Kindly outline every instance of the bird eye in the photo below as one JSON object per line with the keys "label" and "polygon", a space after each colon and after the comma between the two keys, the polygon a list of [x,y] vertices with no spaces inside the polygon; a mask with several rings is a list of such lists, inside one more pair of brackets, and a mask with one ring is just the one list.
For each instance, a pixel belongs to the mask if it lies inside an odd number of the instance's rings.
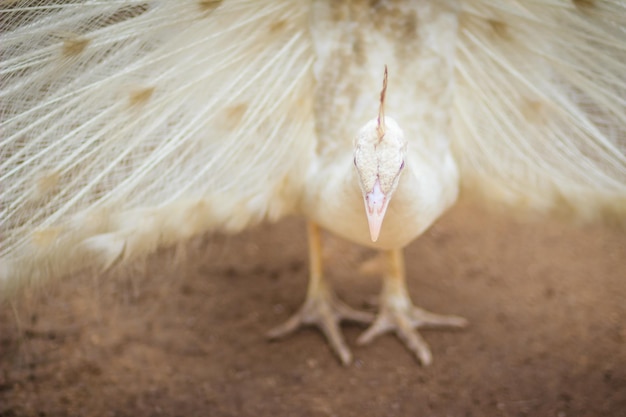
{"label": "bird eye", "polygon": [[354,165],[356,166],[357,165],[356,156],[354,158]]}
{"label": "bird eye", "polygon": [[400,169],[401,171],[403,169],[405,165],[405,161],[403,160],[401,164]]}

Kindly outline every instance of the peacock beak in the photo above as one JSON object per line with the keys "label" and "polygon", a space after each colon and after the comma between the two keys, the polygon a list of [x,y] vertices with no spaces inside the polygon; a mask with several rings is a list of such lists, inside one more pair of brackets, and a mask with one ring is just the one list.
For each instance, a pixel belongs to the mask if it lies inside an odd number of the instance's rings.
{"label": "peacock beak", "polygon": [[385,194],[381,189],[379,180],[377,179],[371,192],[366,193],[364,198],[366,211],[370,233],[371,238],[373,242],[376,242],[379,236],[381,228],[388,205],[389,200]]}

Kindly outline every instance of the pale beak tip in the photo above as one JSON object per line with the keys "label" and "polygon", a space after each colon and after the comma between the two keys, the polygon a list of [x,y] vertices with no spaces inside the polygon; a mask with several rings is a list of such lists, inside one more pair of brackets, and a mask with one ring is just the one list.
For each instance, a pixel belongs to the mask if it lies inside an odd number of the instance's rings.
{"label": "pale beak tip", "polygon": [[368,224],[371,238],[372,242],[376,242],[378,240],[381,230],[384,214],[368,214]]}

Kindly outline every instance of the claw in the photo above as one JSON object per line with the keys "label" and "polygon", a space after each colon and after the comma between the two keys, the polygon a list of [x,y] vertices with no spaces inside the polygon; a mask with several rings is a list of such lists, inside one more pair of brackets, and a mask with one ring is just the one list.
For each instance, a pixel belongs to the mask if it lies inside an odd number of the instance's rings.
{"label": "claw", "polygon": [[344,340],[339,326],[340,322],[346,320],[361,323],[371,323],[374,317],[370,313],[358,311],[353,309],[336,298],[333,293],[321,292],[314,297],[309,297],[299,311],[282,324],[269,331],[266,335],[271,339],[277,339],[288,335],[292,333],[302,326],[311,325],[317,326],[324,334],[334,352],[338,355],[343,365],[349,365],[352,361],[352,355]]}
{"label": "claw", "polygon": [[384,276],[383,285],[380,301],[380,311],[374,323],[357,339],[357,343],[361,345],[368,344],[383,333],[394,331],[422,365],[427,366],[432,362],[432,354],[428,344],[415,329],[422,328],[433,328],[445,327],[462,328],[468,325],[467,320],[457,316],[439,315],[414,306],[409,296],[405,281],[404,258],[401,250],[386,251],[387,263],[387,270]]}
{"label": "claw", "polygon": [[421,364],[428,367],[432,362],[432,353],[427,343],[416,330],[418,328],[437,328],[446,327],[461,328],[466,327],[468,323],[466,319],[456,316],[440,315],[412,306],[408,309],[399,309],[387,305],[381,311],[373,324],[357,339],[357,344],[362,345],[369,344],[377,337],[387,332],[394,331]]}

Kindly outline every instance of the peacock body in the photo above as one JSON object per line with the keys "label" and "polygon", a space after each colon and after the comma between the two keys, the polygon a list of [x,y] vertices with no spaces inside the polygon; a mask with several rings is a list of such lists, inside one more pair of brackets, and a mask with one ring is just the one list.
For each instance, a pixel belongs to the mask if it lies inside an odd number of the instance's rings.
{"label": "peacock body", "polygon": [[[400,249],[426,229],[462,193],[515,207],[570,211],[585,219],[612,216],[623,222],[626,212],[626,5],[623,1],[506,0],[411,1],[178,1],[156,0],[70,1],[14,0],[0,2],[2,66],[0,98],[0,295],[31,282],[59,277],[85,267],[107,267],[211,230],[235,232],[260,222],[298,213],[346,238],[381,249]],[[355,135],[378,111],[383,66],[390,71],[385,113],[397,119],[408,144],[405,157],[412,162],[398,187],[378,242],[371,242],[363,213],[362,192],[371,191],[358,165],[359,183],[353,165]]]}

